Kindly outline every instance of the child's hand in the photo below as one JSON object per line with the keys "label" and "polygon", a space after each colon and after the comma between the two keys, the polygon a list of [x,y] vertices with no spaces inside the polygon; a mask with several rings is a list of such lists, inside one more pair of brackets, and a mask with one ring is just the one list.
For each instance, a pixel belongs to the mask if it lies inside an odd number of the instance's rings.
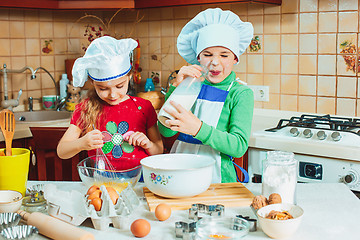
{"label": "child's hand", "polygon": [[174,120],[166,120],[166,123],[171,126],[170,127],[171,130],[180,132],[194,136],[198,133],[202,125],[202,124],[201,120],[194,115],[191,111],[188,111],[179,104],[173,101],[170,101],[170,103],[177,111],[165,109],[163,109],[175,118]]}
{"label": "child's hand", "polygon": [[151,145],[153,144],[145,134],[141,132],[134,132],[129,136],[125,137],[125,140],[129,142],[128,143],[134,146],[139,146],[145,149],[148,149],[153,146]]}
{"label": "child's hand", "polygon": [[104,145],[102,132],[98,130],[92,130],[84,135],[82,138],[82,142],[83,150],[90,150],[100,148]]}
{"label": "child's hand", "polygon": [[197,78],[201,76],[202,67],[198,65],[192,65],[188,66],[185,66],[181,67],[177,75],[176,80],[171,84],[176,87],[187,77],[193,77]]}

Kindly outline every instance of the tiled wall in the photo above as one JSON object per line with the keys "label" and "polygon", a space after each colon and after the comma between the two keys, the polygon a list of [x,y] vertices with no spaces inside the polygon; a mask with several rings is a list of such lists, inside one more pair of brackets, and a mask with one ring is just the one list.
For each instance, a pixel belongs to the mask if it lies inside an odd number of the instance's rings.
{"label": "tiled wall", "polygon": [[[141,62],[143,83],[135,88],[141,91],[145,80],[154,71],[161,72],[161,85],[165,86],[169,73],[187,63],[176,53],[176,38],[184,25],[201,10],[210,7],[219,7],[232,10],[240,16],[242,20],[254,23],[255,36],[259,36],[261,48],[258,52],[247,52],[240,57],[240,64],[235,67],[235,71],[242,80],[252,85],[270,85],[270,102],[255,102],[257,108],[261,108],[353,116],[360,116],[360,83],[357,70],[359,35],[359,0],[284,0],[281,6],[242,3],[234,4],[179,7],[148,9],[137,11],[121,10],[110,25],[110,34],[119,37],[131,37],[139,39],[141,47]],[[7,63],[9,68],[21,68],[26,65],[33,67],[43,66],[52,73],[57,81],[65,70],[64,59],[79,57],[83,54],[82,46],[88,44],[84,34],[85,26],[92,21],[91,26],[98,26],[96,19],[90,17],[77,21],[85,12],[79,11],[15,10],[0,9],[0,63]],[[9,74],[11,90],[15,98],[20,87],[24,90],[22,101],[25,105],[29,96],[38,97],[42,95],[55,93],[52,82],[46,74],[42,73],[34,80],[30,80],[30,74]],[[104,20],[109,19],[116,11],[95,11],[87,14],[93,14]],[[54,40],[51,44],[53,50],[50,54],[42,53],[45,40]],[[356,65],[349,68],[345,60]],[[351,51],[345,52],[347,47]],[[142,17],[141,21],[136,21]]]}

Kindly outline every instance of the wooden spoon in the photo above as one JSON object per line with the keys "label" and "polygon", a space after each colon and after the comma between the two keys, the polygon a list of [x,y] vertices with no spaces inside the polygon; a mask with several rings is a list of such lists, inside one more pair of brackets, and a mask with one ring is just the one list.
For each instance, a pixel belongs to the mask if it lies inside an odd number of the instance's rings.
{"label": "wooden spoon", "polygon": [[12,111],[7,109],[5,109],[0,112],[0,126],[4,136],[6,145],[6,156],[11,156],[12,154],[12,142],[14,134],[15,124],[15,119],[14,115]]}

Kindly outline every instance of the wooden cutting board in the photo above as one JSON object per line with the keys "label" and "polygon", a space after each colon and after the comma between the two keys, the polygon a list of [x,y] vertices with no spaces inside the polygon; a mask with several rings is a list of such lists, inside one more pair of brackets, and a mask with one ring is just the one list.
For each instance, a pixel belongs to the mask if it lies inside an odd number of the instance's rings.
{"label": "wooden cutting board", "polygon": [[235,207],[250,206],[254,197],[254,195],[241,183],[218,183],[216,184],[211,184],[207,191],[196,196],[189,198],[179,198],[175,199],[171,198],[166,198],[156,195],[150,191],[147,187],[144,187],[143,190],[147,203],[149,207],[150,211],[155,211],[156,206],[161,203],[165,203],[171,206],[172,210],[186,210],[190,208],[192,204],[196,204],[200,203],[202,204],[211,205],[220,204],[226,207]]}

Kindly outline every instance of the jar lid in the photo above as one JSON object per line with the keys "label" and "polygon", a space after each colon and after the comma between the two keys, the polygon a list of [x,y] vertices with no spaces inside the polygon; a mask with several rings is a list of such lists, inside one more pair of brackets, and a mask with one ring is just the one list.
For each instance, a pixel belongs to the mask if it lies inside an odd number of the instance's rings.
{"label": "jar lid", "polygon": [[297,162],[298,161],[294,158],[294,154],[293,152],[277,151],[268,151],[266,161],[277,164],[285,165],[289,165]]}

